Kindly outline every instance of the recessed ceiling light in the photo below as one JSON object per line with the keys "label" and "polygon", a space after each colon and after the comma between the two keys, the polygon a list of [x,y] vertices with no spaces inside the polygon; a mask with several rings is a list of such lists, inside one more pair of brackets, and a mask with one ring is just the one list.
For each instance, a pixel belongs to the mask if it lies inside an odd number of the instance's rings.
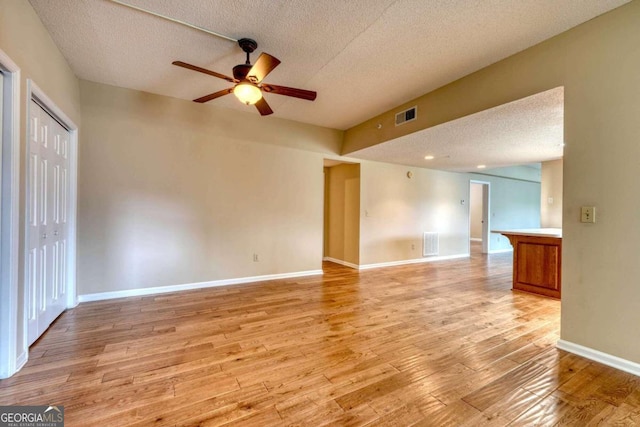
{"label": "recessed ceiling light", "polygon": [[481,164],[483,165],[478,165],[477,167],[478,169],[482,169],[486,168],[486,165],[485,165]]}
{"label": "recessed ceiling light", "polygon": [[434,158],[434,156],[432,155],[428,155],[423,158],[426,160],[433,160]]}

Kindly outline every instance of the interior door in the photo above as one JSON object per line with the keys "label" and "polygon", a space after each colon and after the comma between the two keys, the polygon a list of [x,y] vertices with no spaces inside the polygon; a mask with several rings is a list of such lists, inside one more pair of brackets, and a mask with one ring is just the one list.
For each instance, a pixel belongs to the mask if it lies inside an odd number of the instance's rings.
{"label": "interior door", "polygon": [[31,345],[66,308],[68,234],[67,225],[69,194],[69,153],[70,133],[36,102],[32,100],[30,106],[30,128],[27,196],[28,232],[28,248],[26,277],[27,291],[28,326],[28,341]]}

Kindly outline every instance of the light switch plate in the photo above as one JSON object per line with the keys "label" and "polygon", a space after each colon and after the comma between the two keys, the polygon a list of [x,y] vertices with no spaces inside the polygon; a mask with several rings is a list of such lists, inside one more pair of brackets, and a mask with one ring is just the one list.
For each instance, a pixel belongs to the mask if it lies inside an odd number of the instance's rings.
{"label": "light switch plate", "polygon": [[586,206],[582,206],[584,207],[581,207],[581,222],[584,223],[595,223],[595,207]]}

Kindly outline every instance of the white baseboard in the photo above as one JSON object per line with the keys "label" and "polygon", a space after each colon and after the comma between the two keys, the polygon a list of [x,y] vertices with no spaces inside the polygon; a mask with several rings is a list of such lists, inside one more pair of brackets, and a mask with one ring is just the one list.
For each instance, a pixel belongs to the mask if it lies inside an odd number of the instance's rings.
{"label": "white baseboard", "polygon": [[20,371],[28,361],[28,349],[24,349],[22,353],[17,357],[16,362],[16,372]]}
{"label": "white baseboard", "polygon": [[470,241],[478,242],[482,242],[482,238],[470,238]]}
{"label": "white baseboard", "polygon": [[324,257],[322,260],[331,262],[345,266],[355,269],[359,269],[359,265],[355,264],[345,261],[329,257]]}
{"label": "white baseboard", "polygon": [[79,295],[77,301],[81,303],[85,302],[106,300],[120,298],[150,295],[206,288],[265,281],[270,280],[294,278],[323,274],[322,270],[311,270],[291,273],[256,276],[196,283],[146,288],[135,289]]}
{"label": "white baseboard", "polygon": [[380,263],[361,265],[359,267],[360,270],[363,270],[375,268],[397,266],[411,264],[440,261],[462,258],[470,257],[470,254],[466,254],[460,254],[444,256],[434,256],[422,258]]}
{"label": "white baseboard", "polygon": [[[16,359],[9,362],[8,365],[3,366],[0,370],[0,380],[9,378],[21,370],[28,361],[28,349],[24,349],[20,355],[18,355]],[[11,362],[15,362],[15,366],[13,363]]]}
{"label": "white baseboard", "polygon": [[640,364],[587,347],[564,340],[560,339],[556,344],[557,348],[586,358],[614,368],[640,377]]}
{"label": "white baseboard", "polygon": [[513,252],[513,248],[509,248],[505,249],[491,250],[490,249],[489,254],[495,254],[504,253]]}

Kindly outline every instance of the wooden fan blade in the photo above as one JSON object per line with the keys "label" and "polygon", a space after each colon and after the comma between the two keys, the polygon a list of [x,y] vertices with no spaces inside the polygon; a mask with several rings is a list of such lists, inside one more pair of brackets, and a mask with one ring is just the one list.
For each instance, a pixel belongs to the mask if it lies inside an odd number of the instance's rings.
{"label": "wooden fan blade", "polygon": [[206,74],[223,79],[229,82],[233,83],[237,83],[238,81],[231,77],[209,70],[190,64],[180,61],[175,61],[171,64],[178,66],[188,69]]}
{"label": "wooden fan blade", "polygon": [[257,101],[255,105],[258,110],[262,116],[269,115],[273,113],[273,111],[270,107],[264,97]]}
{"label": "wooden fan blade", "polygon": [[205,96],[195,99],[194,102],[203,103],[204,103],[222,96],[229,94],[233,92],[233,88],[228,88]]}
{"label": "wooden fan blade", "polygon": [[261,53],[258,59],[247,74],[247,79],[254,83],[258,83],[262,81],[269,73],[279,65],[281,61],[274,57],[266,53]]}
{"label": "wooden fan blade", "polygon": [[300,89],[281,86],[274,85],[270,84],[263,84],[262,89],[267,92],[282,95],[308,100],[312,101],[316,99],[317,94],[315,91],[311,91]]}

